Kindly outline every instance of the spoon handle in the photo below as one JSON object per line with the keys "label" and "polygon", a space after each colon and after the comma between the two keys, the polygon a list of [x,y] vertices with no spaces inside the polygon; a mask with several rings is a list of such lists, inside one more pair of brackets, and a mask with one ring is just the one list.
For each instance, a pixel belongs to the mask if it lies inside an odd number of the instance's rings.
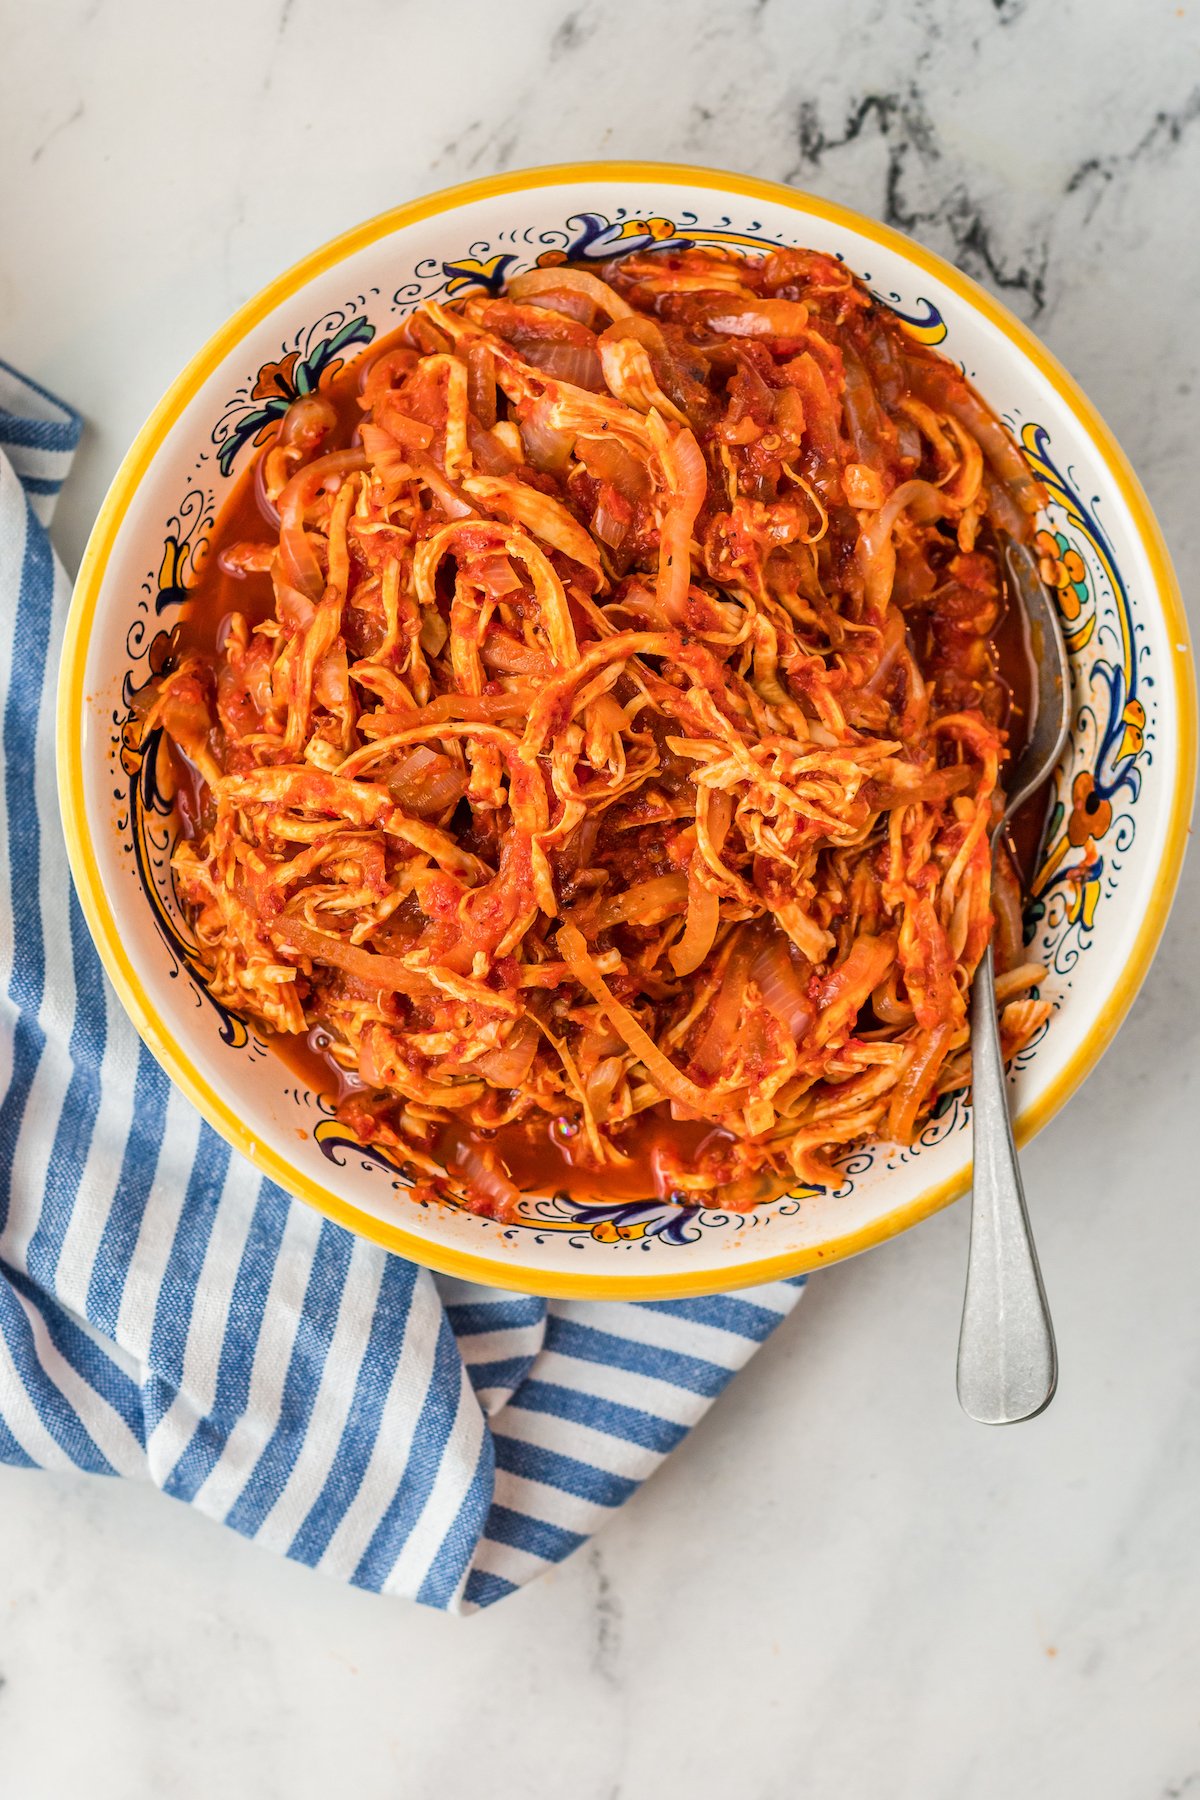
{"label": "spoon handle", "polygon": [[974,976],[971,1000],[974,1166],[968,1271],[958,1353],[957,1386],[960,1404],[971,1418],[990,1425],[1017,1422],[1042,1412],[1053,1397],[1058,1376],[1055,1340],[1028,1217],[1011,1126],[997,1018],[993,953],[990,944]]}

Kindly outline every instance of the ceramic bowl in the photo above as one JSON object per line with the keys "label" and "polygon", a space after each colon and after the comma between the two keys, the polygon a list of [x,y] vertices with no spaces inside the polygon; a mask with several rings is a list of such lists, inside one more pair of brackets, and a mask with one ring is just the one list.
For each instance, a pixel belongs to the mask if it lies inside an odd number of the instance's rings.
{"label": "ceramic bowl", "polygon": [[284,1187],[351,1229],[423,1264],[494,1284],[554,1295],[662,1299],[760,1282],[845,1257],[908,1227],[964,1191],[969,1177],[969,1107],[951,1095],[912,1148],[873,1144],[844,1158],[837,1190],[801,1191],[747,1215],[657,1201],[586,1207],[556,1195],[528,1196],[518,1222],[499,1224],[449,1206],[413,1203],[394,1167],[350,1138],[320,1093],[306,1088],[246,1022],[208,996],[171,883],[169,860],[178,825],[129,729],[130,697],[155,667],[233,477],[296,392],[311,389],[399,322],[421,298],[497,290],[513,272],[564,255],[593,261],[680,240],[745,248],[805,244],[844,258],[917,339],[957,361],[1014,432],[1051,496],[1039,547],[1052,564],[1073,669],[1074,725],[1027,917],[1032,953],[1047,965],[1052,1016],[1011,1073],[1018,1139],[1029,1139],[1094,1067],[1132,1000],[1158,943],[1181,862],[1195,756],[1195,702],[1182,606],[1160,533],[1126,458],[1077,386],[1025,327],[961,273],[898,233],[818,198],[741,176],[670,166],[615,162],[514,173],[449,190],[387,212],[313,253],[248,303],[201,350],[154,412],[118,472],[86,551],[70,616],[59,695],[59,774],[66,835],[81,900],[106,968],[135,1025],[172,1078],[220,1133]]}

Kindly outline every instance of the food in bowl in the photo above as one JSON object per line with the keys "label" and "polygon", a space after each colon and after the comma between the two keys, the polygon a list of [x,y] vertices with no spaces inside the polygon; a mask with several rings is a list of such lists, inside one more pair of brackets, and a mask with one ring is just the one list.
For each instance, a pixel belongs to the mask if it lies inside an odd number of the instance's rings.
{"label": "food in bowl", "polygon": [[[969,1176],[970,1105],[963,1090],[944,1094],[910,1147],[873,1137],[832,1157],[838,1186],[795,1183],[781,1199],[734,1211],[719,1192],[661,1196],[611,1175],[602,1195],[575,1197],[550,1177],[501,1220],[408,1188],[394,1155],[361,1139],[334,1113],[342,1080],[297,1037],[268,1039],[251,1016],[216,1000],[170,870],[187,794],[171,795],[163,732],[140,734],[138,693],[178,643],[176,623],[194,605],[197,576],[244,468],[294,399],[328,386],[355,345],[373,354],[421,301],[497,291],[514,272],[565,260],[591,270],[627,255],[664,254],[688,243],[758,253],[808,244],[856,270],[911,338],[948,356],[1006,424],[1048,496],[1034,543],[1056,592],[1071,664],[1074,713],[1070,749],[1053,781],[1023,909],[1028,958],[1048,971],[1031,995],[1049,1003],[1050,1018],[1013,1061],[1010,1085],[1018,1142],[1035,1134],[1087,1077],[1126,1013],[1159,942],[1186,844],[1196,755],[1196,707],[1186,619],[1162,536],[1125,456],[1085,395],[1029,331],[963,274],[900,234],[821,198],[739,175],[637,162],[513,172],[401,205],[315,250],[227,320],[171,386],[124,459],[87,546],[65,634],[58,698],[58,777],[66,838],[79,901],[120,1001],[176,1088],[244,1159],[338,1224],[421,1264],[523,1291],[590,1299],[669,1299],[762,1283],[852,1255],[916,1223],[963,1192]],[[214,1143],[205,1167],[245,1183],[254,1173]],[[191,1118],[173,1097],[170,1130]]]}
{"label": "food in bowl", "polygon": [[394,335],[323,389],[296,397],[225,507],[167,658],[136,698],[143,734],[166,733],[185,830],[172,864],[210,993],[269,1032],[285,1054],[325,1058],[343,1124],[415,1177],[415,1197],[453,1194],[502,1221],[528,1189],[602,1198],[648,1194],[745,1210],[800,1183],[837,1186],[836,1156],[873,1135],[908,1144],[941,1096],[966,1084],[967,999],[974,970],[994,933],[1006,1056],[1029,1044],[1051,1007],[1029,993],[1046,971],[1024,955],[1018,870],[989,844],[1028,689],[1019,621],[1006,607],[1000,544],[1029,536],[1045,494],[1019,449],[954,364],[915,341],[840,260],[819,251],[658,248],[607,263],[539,266],[484,297],[422,303]]}

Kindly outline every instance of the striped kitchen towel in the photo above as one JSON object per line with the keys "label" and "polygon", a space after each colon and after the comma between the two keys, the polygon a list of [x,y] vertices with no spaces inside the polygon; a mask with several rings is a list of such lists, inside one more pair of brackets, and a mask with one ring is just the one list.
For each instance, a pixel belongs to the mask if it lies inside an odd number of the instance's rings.
{"label": "striped kitchen towel", "polygon": [[74,1469],[146,1479],[258,1542],[359,1586],[462,1612],[492,1603],[570,1553],[655,1469],[796,1301],[800,1283],[777,1283],[740,1296],[657,1304],[550,1303],[438,1279],[321,1219],[234,1155],[177,1093],[134,1033],[104,977],[70,882],[54,792],[54,683],[69,588],[44,530],[80,434],[77,415],[0,363],[0,706],[4,710],[0,826],[0,1460],[22,1467]]}

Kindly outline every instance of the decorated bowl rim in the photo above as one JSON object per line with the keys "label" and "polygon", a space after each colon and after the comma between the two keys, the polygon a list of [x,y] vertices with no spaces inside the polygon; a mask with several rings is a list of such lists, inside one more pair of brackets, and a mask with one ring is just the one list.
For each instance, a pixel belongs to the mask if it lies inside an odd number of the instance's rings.
{"label": "decorated bowl rim", "polygon": [[339,262],[400,229],[469,203],[569,183],[656,181],[767,201],[856,233],[897,254],[942,284],[998,330],[1042,376],[1097,447],[1120,492],[1148,561],[1169,637],[1176,737],[1172,804],[1155,888],[1132,949],[1099,1014],[1058,1075],[1015,1119],[1017,1143],[1025,1143],[1052,1118],[1096,1065],[1132,1004],[1162,936],[1184,858],[1196,771],[1197,717],[1195,674],[1181,592],[1160,527],[1132,467],[1115,437],[1074,379],[1028,328],[966,274],[904,234],[834,201],[752,176],[686,164],[602,159],[545,166],[471,180],[386,210],[332,239],[290,266],[232,314],[188,363],[143,425],[112,481],[82,557],[66,627],[57,694],[57,777],[65,840],[79,899],[105,969],[137,1031],[176,1085],[215,1129],[272,1180],[342,1226],[426,1267],[498,1287],[578,1299],[672,1299],[781,1279],[857,1254],[905,1230],[961,1196],[969,1183],[970,1163],[859,1229],[789,1251],[742,1258],[718,1274],[709,1268],[646,1275],[545,1271],[534,1265],[465,1251],[427,1239],[345,1201],[251,1134],[230,1103],[194,1069],[183,1046],[166,1037],[121,937],[117,918],[101,877],[84,800],[85,664],[106,570],[137,488],[182,413],[225,358],[277,306]]}

